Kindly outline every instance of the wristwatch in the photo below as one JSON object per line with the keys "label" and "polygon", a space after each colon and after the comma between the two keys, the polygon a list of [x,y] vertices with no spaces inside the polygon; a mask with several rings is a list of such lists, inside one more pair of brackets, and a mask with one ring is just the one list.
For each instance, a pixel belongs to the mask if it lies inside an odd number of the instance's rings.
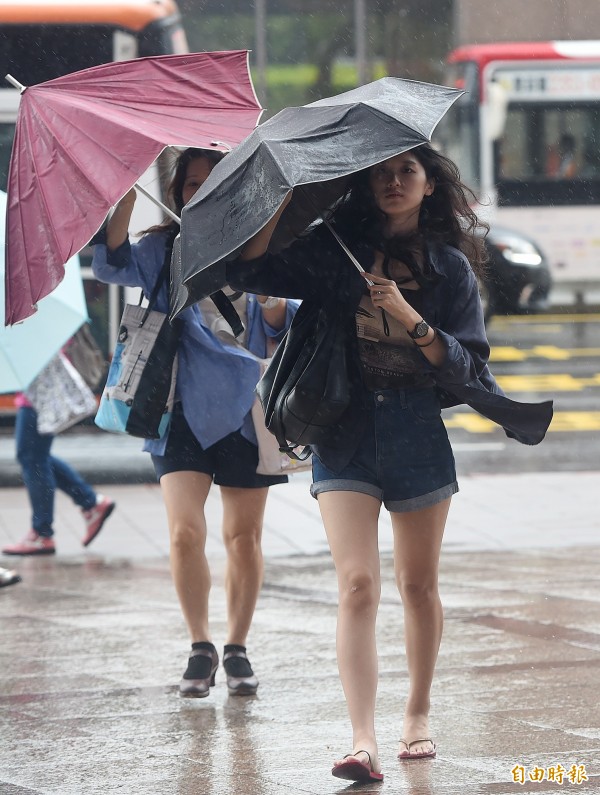
{"label": "wristwatch", "polygon": [[417,323],[412,331],[406,331],[411,339],[416,340],[424,338],[428,334],[430,327],[428,323],[424,320],[422,320]]}
{"label": "wristwatch", "polygon": [[271,296],[266,299],[263,303],[259,302],[260,306],[265,309],[273,309],[279,305],[280,298],[276,297],[271,297]]}

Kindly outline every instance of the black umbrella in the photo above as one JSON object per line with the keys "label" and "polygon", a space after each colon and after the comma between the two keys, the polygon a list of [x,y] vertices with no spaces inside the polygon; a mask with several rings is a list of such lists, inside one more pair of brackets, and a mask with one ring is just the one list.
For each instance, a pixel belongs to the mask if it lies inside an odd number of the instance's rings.
{"label": "black umbrella", "polygon": [[172,315],[225,286],[225,261],[235,258],[244,244],[269,221],[291,189],[301,186],[286,209],[272,239],[270,250],[277,251],[285,246],[343,194],[348,178],[358,171],[429,141],[437,124],[462,92],[452,88],[397,78],[384,78],[353,90],[297,108],[287,108],[258,127],[215,167],[207,180],[182,212],[180,249],[173,260],[171,305]]}

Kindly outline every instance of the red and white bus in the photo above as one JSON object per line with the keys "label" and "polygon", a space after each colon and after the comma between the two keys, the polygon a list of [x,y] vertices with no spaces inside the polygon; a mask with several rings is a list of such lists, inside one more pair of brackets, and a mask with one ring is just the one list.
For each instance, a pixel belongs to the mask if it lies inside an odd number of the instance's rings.
{"label": "red and white bus", "polygon": [[467,91],[439,128],[438,139],[445,151],[459,164],[464,181],[474,189],[484,205],[489,202],[491,222],[516,230],[534,239],[546,254],[555,284],[579,292],[589,285],[600,287],[600,41],[554,41],[486,44],[460,47],[448,55],[449,83]]}

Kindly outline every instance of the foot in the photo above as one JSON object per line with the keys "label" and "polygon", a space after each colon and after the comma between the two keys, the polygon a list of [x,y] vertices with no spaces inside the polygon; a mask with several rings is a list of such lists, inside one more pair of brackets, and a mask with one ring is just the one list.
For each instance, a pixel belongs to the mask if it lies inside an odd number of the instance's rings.
{"label": "foot", "polygon": [[254,674],[250,663],[247,657],[245,647],[237,644],[227,644],[224,648],[223,665],[226,675],[228,691],[230,695],[253,695],[256,693],[259,683],[258,679]]}
{"label": "foot", "polygon": [[21,581],[21,577],[14,571],[10,570],[0,567],[0,587],[5,587],[10,585],[15,584]]}
{"label": "foot", "polygon": [[398,759],[403,760],[409,760],[429,758],[434,758],[436,755],[436,745],[431,738],[418,738],[410,742],[400,738],[400,751],[398,755]]}
{"label": "foot", "polygon": [[2,554],[7,555],[17,555],[26,556],[55,554],[55,546],[52,537],[41,536],[32,528],[22,540],[16,544],[2,548]]}
{"label": "foot", "polygon": [[355,751],[351,754],[347,755],[341,760],[335,762],[332,771],[332,775],[339,778],[356,782],[377,781],[383,781],[383,775],[379,770],[379,762],[375,755],[372,756],[368,751],[361,749]]}
{"label": "foot", "polygon": [[402,760],[420,759],[427,758],[434,758],[436,754],[436,745],[430,737],[428,716],[423,714],[416,715],[405,715],[402,738],[399,742],[399,749],[398,758]]}
{"label": "foot", "polygon": [[203,698],[209,695],[210,689],[215,683],[215,676],[219,660],[217,651],[213,644],[208,642],[201,642],[192,644],[192,650],[188,662],[188,666],[179,685],[180,695],[186,697]]}
{"label": "foot", "polygon": [[102,495],[98,494],[96,505],[90,509],[82,511],[86,525],[86,533],[82,541],[83,546],[86,547],[93,541],[100,531],[105,522],[111,514],[115,507],[115,502]]}

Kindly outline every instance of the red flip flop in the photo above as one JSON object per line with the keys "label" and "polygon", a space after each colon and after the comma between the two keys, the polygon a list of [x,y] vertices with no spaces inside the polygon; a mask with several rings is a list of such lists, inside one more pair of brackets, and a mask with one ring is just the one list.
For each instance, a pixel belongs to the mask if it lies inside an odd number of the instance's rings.
{"label": "red flip flop", "polygon": [[[364,750],[359,750],[352,754],[346,755],[343,761],[332,768],[332,775],[339,778],[356,782],[382,781],[384,777],[382,773],[373,772],[370,754]],[[361,762],[354,757],[363,752],[369,758],[369,763],[367,764]]]}

